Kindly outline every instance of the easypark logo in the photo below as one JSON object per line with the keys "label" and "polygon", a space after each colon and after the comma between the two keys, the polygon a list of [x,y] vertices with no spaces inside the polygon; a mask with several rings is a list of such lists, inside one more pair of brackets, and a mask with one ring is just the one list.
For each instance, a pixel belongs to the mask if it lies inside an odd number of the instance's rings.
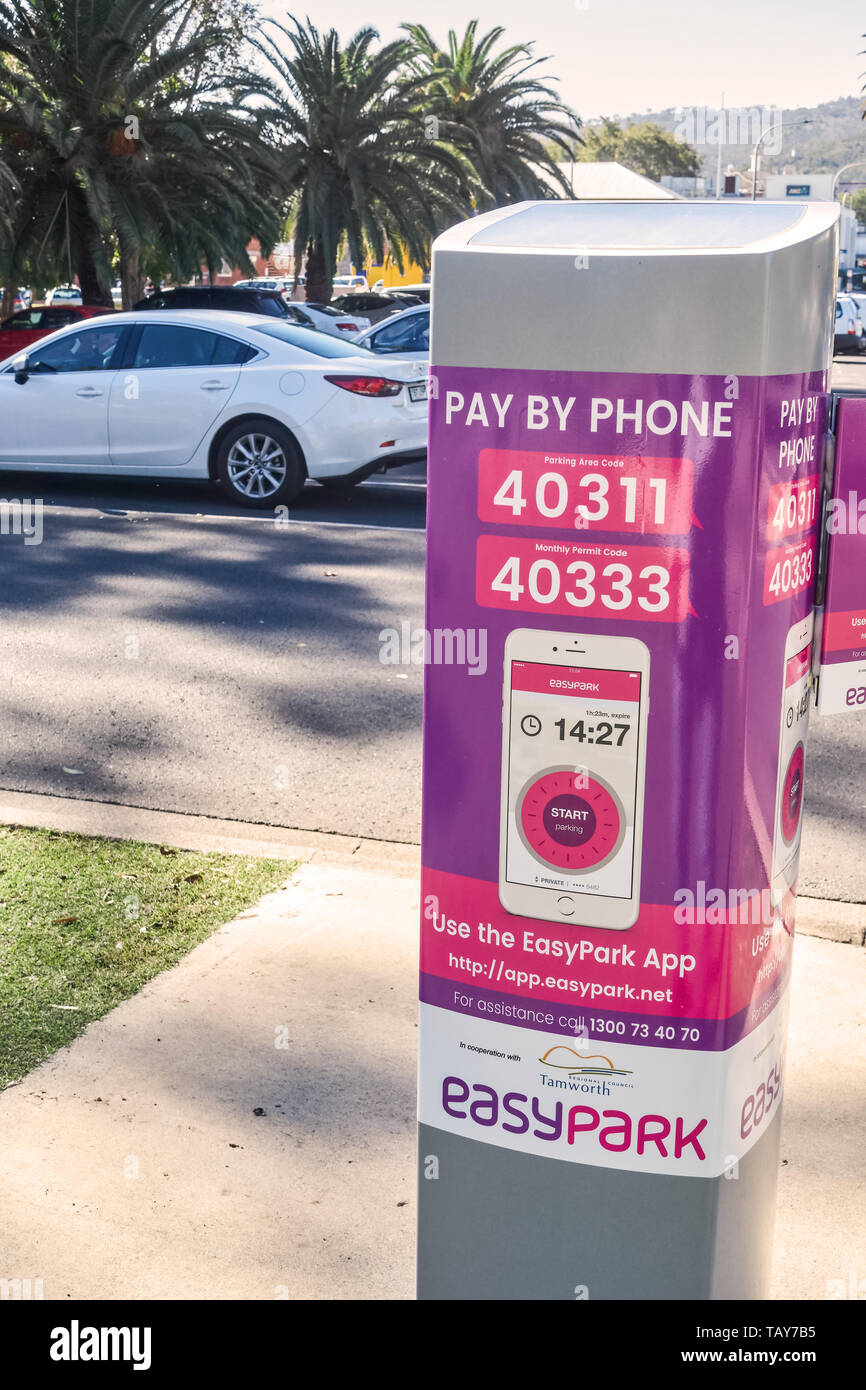
{"label": "easypark logo", "polygon": [[659,1114],[645,1114],[636,1118],[618,1109],[600,1109],[578,1103],[567,1108],[562,1102],[549,1103],[516,1091],[508,1091],[501,1096],[494,1088],[485,1084],[472,1084],[452,1074],[444,1078],[442,1084],[442,1109],[451,1118],[490,1129],[497,1127],[514,1136],[532,1135],[535,1139],[581,1147],[589,1140],[610,1152],[643,1155],[651,1151],[675,1162],[685,1156],[707,1159],[700,1138],[708,1123],[706,1117],[696,1121],[680,1116],[670,1117]]}

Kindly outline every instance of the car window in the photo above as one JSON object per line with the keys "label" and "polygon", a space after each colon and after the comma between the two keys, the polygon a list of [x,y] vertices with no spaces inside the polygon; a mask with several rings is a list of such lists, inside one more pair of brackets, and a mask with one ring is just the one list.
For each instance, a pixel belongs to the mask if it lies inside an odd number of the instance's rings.
{"label": "car window", "polygon": [[406,319],[397,320],[389,323],[372,336],[371,342],[376,352],[392,352],[426,350],[429,345],[429,315],[419,314]]}
{"label": "car window", "polygon": [[295,325],[284,321],[277,323],[251,327],[251,331],[280,340],[314,355],[327,358],[366,356],[374,356],[367,349],[349,340]]}
{"label": "car window", "polygon": [[40,325],[41,329],[47,332],[53,331],[80,321],[81,316],[72,309],[54,308],[45,309],[43,320]]}
{"label": "car window", "polygon": [[281,296],[273,296],[269,294],[255,295],[254,305],[249,305],[251,309],[269,316],[282,319],[286,316],[286,305]]}
{"label": "car window", "polygon": [[293,322],[309,327],[313,327],[312,321],[308,315],[294,303],[288,305],[288,312],[287,317]]}
{"label": "car window", "polygon": [[209,301],[206,294],[196,295],[188,294],[184,289],[175,289],[158,294],[144,301],[148,308],[160,309],[169,308],[207,308]]}
{"label": "car window", "polygon": [[257,349],[251,345],[221,334],[214,334],[215,344],[214,350],[211,360],[211,365],[241,365],[256,355]]}
{"label": "car window", "polygon": [[836,317],[837,319],[842,317],[842,307],[838,300],[836,306]]}
{"label": "car window", "polygon": [[240,355],[240,350],[247,346],[233,339],[201,329],[161,323],[144,325],[134,357],[133,367],[143,369],[191,367],[236,363],[248,359],[253,350]]}
{"label": "car window", "polygon": [[63,372],[105,370],[109,369],[125,327],[105,322],[99,322],[93,327],[68,334],[58,340],[39,343],[27,350],[29,368],[36,371]]}
{"label": "car window", "polygon": [[[224,289],[214,289],[209,292],[206,307],[233,310],[237,311],[239,307],[237,293],[233,288],[228,287]],[[242,290],[241,295],[244,304],[249,304],[257,298],[252,292]]]}
{"label": "car window", "polygon": [[2,322],[2,330],[32,330],[40,328],[46,311],[41,309],[20,310]]}

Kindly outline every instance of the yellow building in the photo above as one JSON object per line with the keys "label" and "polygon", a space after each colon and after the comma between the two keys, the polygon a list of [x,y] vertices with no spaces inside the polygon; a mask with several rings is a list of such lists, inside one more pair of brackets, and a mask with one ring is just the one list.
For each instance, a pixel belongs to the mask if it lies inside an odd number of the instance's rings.
{"label": "yellow building", "polygon": [[390,255],[386,255],[383,262],[375,263],[369,262],[364,272],[368,283],[371,287],[381,279],[383,283],[383,288],[394,288],[406,285],[419,284],[425,282],[425,272],[416,264],[410,260],[404,259],[404,270],[401,272],[397,264]]}

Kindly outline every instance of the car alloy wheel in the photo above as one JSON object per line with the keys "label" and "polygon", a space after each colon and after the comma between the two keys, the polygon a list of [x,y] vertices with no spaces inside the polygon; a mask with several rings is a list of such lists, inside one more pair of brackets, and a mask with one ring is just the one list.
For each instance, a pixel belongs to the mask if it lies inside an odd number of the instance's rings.
{"label": "car alloy wheel", "polygon": [[252,499],[263,500],[271,497],[279,491],[285,483],[288,471],[288,464],[283,447],[270,435],[256,432],[243,435],[234,442],[228,452],[226,471],[231,485],[240,493]]}

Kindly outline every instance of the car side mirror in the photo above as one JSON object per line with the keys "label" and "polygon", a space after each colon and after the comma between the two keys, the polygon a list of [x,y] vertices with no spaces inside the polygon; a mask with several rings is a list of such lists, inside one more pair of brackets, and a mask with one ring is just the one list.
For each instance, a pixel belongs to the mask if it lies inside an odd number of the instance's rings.
{"label": "car side mirror", "polygon": [[26,383],[29,377],[29,365],[27,353],[23,353],[13,359],[12,366],[16,383],[22,385]]}

